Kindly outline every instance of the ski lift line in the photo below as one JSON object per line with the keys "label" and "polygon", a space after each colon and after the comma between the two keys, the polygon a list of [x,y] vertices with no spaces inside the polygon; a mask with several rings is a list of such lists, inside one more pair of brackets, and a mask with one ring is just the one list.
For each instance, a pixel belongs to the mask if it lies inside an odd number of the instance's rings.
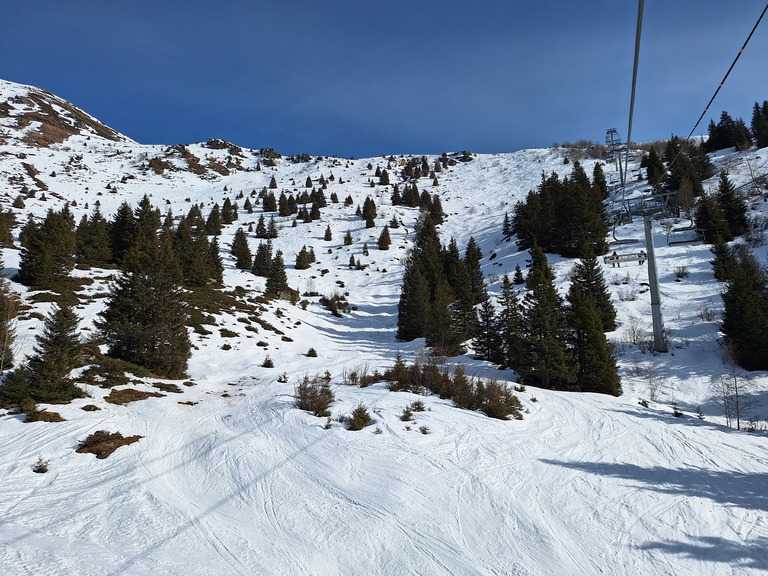
{"label": "ski lift line", "polygon": [[[677,153],[668,166],[666,170],[670,169],[682,152],[685,146],[688,142],[706,114],[723,86],[741,55],[745,50],[754,33],[759,25],[762,19],[768,10],[768,3],[766,5],[756,22],[743,45],[739,51],[725,75],[702,113],[696,122],[689,134],[684,140]],[[658,181],[653,184],[654,187],[661,182],[661,176]]]}
{"label": "ski lift line", "polygon": [[768,3],[766,5],[743,45],[739,51],[718,87],[691,131],[685,141],[689,140],[714,101],[720,90],[723,86],[731,72],[735,66],[737,61],[745,50],[749,42],[760,23],[768,8]]}
{"label": "ski lift line", "polygon": [[[631,137],[636,88],[638,66],[641,35],[644,4],[644,0],[639,0],[636,33],[634,57],[633,72],[628,128],[625,161],[625,165],[628,170],[629,152]],[[626,170],[621,183],[625,186],[627,177]]]}

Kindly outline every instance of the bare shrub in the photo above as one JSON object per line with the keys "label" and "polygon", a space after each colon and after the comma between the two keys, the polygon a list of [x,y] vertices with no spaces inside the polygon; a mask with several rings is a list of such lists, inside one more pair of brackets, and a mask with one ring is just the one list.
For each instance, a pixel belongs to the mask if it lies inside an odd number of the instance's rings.
{"label": "bare shrub", "polygon": [[674,273],[675,273],[675,277],[679,279],[688,278],[689,276],[689,272],[688,267],[684,265],[681,265],[676,267]]}
{"label": "bare shrub", "polygon": [[618,290],[617,295],[620,301],[624,302],[629,301],[635,301],[637,298],[637,293],[635,289],[631,288],[626,289]]}

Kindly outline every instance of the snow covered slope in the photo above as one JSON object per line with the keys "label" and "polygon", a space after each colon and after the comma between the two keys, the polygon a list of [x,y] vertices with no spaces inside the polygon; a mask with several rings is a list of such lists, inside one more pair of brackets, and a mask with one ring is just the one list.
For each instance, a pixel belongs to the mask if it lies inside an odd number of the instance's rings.
{"label": "snow covered slope", "polygon": [[[268,186],[272,176],[285,193],[302,193],[308,175],[315,183],[322,176],[341,201],[322,210],[322,221],[292,226],[292,218],[278,219],[281,230],[274,246],[285,254],[289,284],[301,292],[345,293],[354,310],[337,319],[310,296],[306,309],[281,301],[266,305],[257,322],[237,309],[219,315],[211,335],[192,334],[194,349],[184,392],[122,405],[105,402],[106,389],[84,386],[91,397],[53,408],[66,422],[23,424],[23,416],[0,416],[0,566],[3,574],[324,574],[756,574],[768,571],[768,438],[761,427],[768,412],[768,375],[748,373],[759,431],[748,433],[726,427],[712,388],[730,371],[722,362],[717,319],[722,306],[706,246],[669,246],[660,222],[654,228],[665,320],[672,345],[668,354],[652,355],[629,342],[632,330],[647,338],[650,328],[650,305],[643,266],[604,269],[621,321],[615,334],[624,393],[619,398],[528,389],[518,394],[525,409],[524,420],[499,421],[453,407],[449,400],[390,391],[381,383],[364,388],[344,384],[350,373],[388,369],[399,352],[409,362],[422,353],[423,341],[397,342],[395,332],[399,284],[418,211],[390,204],[391,187],[379,186],[373,172],[388,166],[392,182],[403,158],[272,160],[268,152],[243,149],[219,141],[183,146],[145,146],[112,132],[75,108],[35,89],[0,81],[0,200],[6,210],[23,193],[26,207],[15,210],[19,223],[69,202],[77,221],[98,203],[108,217],[126,200],[135,205],[144,193],[162,210],[182,215],[198,202],[206,215],[215,203]],[[444,242],[454,236],[462,250],[472,235],[482,248],[484,273],[491,293],[497,293],[501,277],[527,258],[500,235],[504,213],[539,183],[542,173],[570,174],[572,150],[548,149],[473,157],[419,183],[419,189],[438,194],[448,218],[440,229]],[[292,395],[297,380],[329,371],[336,398],[333,415],[349,414],[361,401],[372,412],[374,424],[356,433],[297,409]],[[261,206],[224,229],[221,239],[227,289],[241,288],[244,299],[262,293],[265,280],[236,269],[228,250],[236,229],[257,223]],[[143,437],[104,460],[73,452],[82,439],[102,429]],[[81,330],[87,339],[113,270],[77,271],[95,279],[80,296]],[[768,150],[718,154],[712,161],[728,167],[737,186],[751,180],[750,170],[765,173]],[[19,356],[29,355],[49,304],[35,303],[19,324]],[[21,113],[54,109],[71,129],[62,140],[29,136],[45,124]],[[498,370],[467,355],[448,362],[465,364],[468,373],[514,381],[515,373]],[[353,211],[370,195],[377,203],[377,228],[369,229]],[[395,217],[405,225],[392,230],[391,250],[375,249],[381,226]],[[293,259],[303,245],[312,246],[318,260],[309,270],[294,270]],[[426,407],[410,425],[398,417],[404,407],[420,398]],[[551,257],[561,290],[574,261]],[[618,229],[623,238],[643,238],[642,221]],[[3,251],[7,274],[18,268],[18,249]],[[749,199],[753,216],[767,215],[761,195]],[[31,472],[38,457],[51,461],[46,475]],[[136,379],[132,387],[152,391],[152,379]],[[369,266],[364,270],[349,270],[349,255]],[[675,278],[678,267],[687,266],[689,277]],[[342,243],[348,230],[355,240],[350,247]],[[12,285],[30,303],[28,289]],[[589,174],[595,160],[581,159]],[[275,368],[261,367],[268,354]],[[754,249],[765,263],[765,246]],[[334,239],[323,240],[328,225]],[[673,417],[674,404],[685,416]],[[90,403],[101,410],[82,411]]]}

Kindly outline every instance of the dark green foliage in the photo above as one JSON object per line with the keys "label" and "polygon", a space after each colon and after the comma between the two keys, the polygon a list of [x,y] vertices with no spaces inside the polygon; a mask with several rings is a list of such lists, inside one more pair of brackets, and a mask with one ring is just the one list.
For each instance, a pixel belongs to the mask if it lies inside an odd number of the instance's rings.
{"label": "dark green foliage", "polygon": [[110,226],[110,232],[112,253],[115,263],[120,265],[125,254],[133,244],[136,232],[136,224],[134,217],[133,210],[127,202],[123,202],[118,209]]}
{"label": "dark green foliage", "polygon": [[324,379],[316,378],[311,379],[307,375],[296,384],[294,391],[297,408],[311,412],[318,417],[325,417],[330,416],[330,405],[335,401],[335,396],[330,387],[328,380]]}
{"label": "dark green foliage", "polygon": [[77,331],[79,320],[70,306],[56,306],[46,318],[42,331],[37,339],[33,355],[25,366],[16,371],[13,378],[9,378],[0,390],[0,405],[13,405],[20,406],[25,399],[30,399],[35,403],[61,403],[85,396],[84,392],[69,378],[69,373],[75,368],[81,365],[82,349]]}
{"label": "dark green foliage", "polygon": [[350,231],[348,230],[344,238],[344,245],[348,246],[353,244],[353,239]]}
{"label": "dark green foliage", "polygon": [[570,305],[568,312],[568,322],[571,333],[571,344],[577,368],[574,386],[580,391],[603,393],[618,396],[620,381],[613,351],[607,341],[603,329],[602,310],[598,308],[592,295],[583,284],[574,282],[571,286],[567,298]]}
{"label": "dark green foliage", "polygon": [[751,136],[744,122],[741,118],[734,120],[727,112],[723,111],[717,125],[711,120],[708,129],[709,136],[704,145],[707,152],[711,152],[727,148],[735,147],[738,150],[747,150],[751,145]]}
{"label": "dark green foliage", "polygon": [[513,283],[516,285],[521,285],[525,283],[525,280],[522,271],[518,263],[515,267],[515,271],[513,277]]}
{"label": "dark green foliage", "polygon": [[666,169],[662,160],[654,148],[651,148],[650,152],[649,152],[646,164],[647,180],[656,192],[661,191],[666,180]]}
{"label": "dark green foliage", "polygon": [[221,222],[224,224],[230,224],[238,219],[238,208],[236,203],[232,203],[229,198],[225,198],[222,206],[221,213]]}
{"label": "dark green foliage", "polygon": [[603,200],[608,199],[609,193],[607,182],[601,163],[595,163],[593,170],[592,184],[595,195]]}
{"label": "dark green foliage", "polygon": [[[13,367],[14,357],[14,348],[16,336],[15,325],[19,310],[20,298],[10,287],[8,281],[4,276],[0,276],[0,376],[7,370]],[[0,271],[5,266],[0,256]]]}
{"label": "dark green foliage", "polygon": [[[186,328],[187,312],[179,281],[181,274],[170,243],[166,241],[155,244],[151,258],[141,267],[129,265],[110,289],[110,297],[97,325],[108,348],[109,355],[144,367],[159,375],[171,378],[182,377],[186,371],[191,345]],[[134,255],[130,252],[125,258],[130,262]]]}
{"label": "dark green foliage", "polygon": [[271,263],[270,273],[266,282],[266,293],[271,296],[279,298],[288,287],[287,276],[285,270],[285,266],[282,252],[278,250],[275,255]]}
{"label": "dark green foliage", "polygon": [[505,212],[502,228],[502,236],[505,241],[511,239],[514,233],[512,225],[512,221],[509,216],[509,212]]}
{"label": "dark green foliage", "polygon": [[277,189],[277,183],[275,177],[276,176],[272,176],[270,180],[269,187],[271,189]]}
{"label": "dark green foliage", "polygon": [[264,212],[274,212],[278,209],[277,205],[277,201],[274,193],[270,192],[263,197],[262,204],[262,208]]}
{"label": "dark green foliage", "polygon": [[534,246],[531,251],[533,264],[527,282],[527,292],[523,299],[523,327],[524,349],[521,351],[517,371],[529,382],[534,382],[546,388],[569,388],[574,382],[577,370],[574,360],[567,347],[567,327],[564,306],[553,285],[553,275],[540,248]]}
{"label": "dark green foliage", "polygon": [[242,228],[238,228],[235,234],[232,245],[231,252],[233,256],[236,260],[235,265],[238,269],[251,269],[253,257],[249,247],[246,234]]}
{"label": "dark green foliage", "polygon": [[580,261],[575,265],[571,275],[572,285],[569,293],[579,292],[579,295],[589,301],[599,317],[602,332],[608,332],[616,329],[616,311],[614,307],[602,272],[602,268],[594,254],[589,248],[585,248],[585,253]]}
{"label": "dark green foliage", "polygon": [[722,238],[717,238],[714,243],[711,249],[714,257],[711,263],[713,267],[714,275],[717,280],[721,282],[727,282],[731,277],[731,273],[737,266],[737,262],[734,253],[730,250],[725,242]]}
{"label": "dark green foliage", "polygon": [[269,223],[267,227],[266,237],[270,239],[278,238],[278,232],[274,217],[271,217]]}
{"label": "dark green foliage", "polygon": [[370,197],[366,197],[363,205],[362,216],[366,223],[366,228],[372,228],[375,226],[374,219],[376,218],[377,214],[375,205],[373,201]]}
{"label": "dark green foliage", "polygon": [[470,237],[466,248],[464,261],[466,266],[472,303],[477,304],[481,302],[485,299],[485,289],[483,275],[480,264],[482,257],[482,252],[473,237]]}
{"label": "dark green foliage", "polygon": [[495,309],[490,297],[486,293],[483,301],[480,306],[478,327],[477,334],[472,343],[476,356],[481,359],[498,364],[503,364],[503,351],[501,337]]}
{"label": "dark green foliage", "polygon": [[385,226],[382,231],[378,239],[378,250],[388,250],[391,244],[391,240],[388,226]]}
{"label": "dark green foliage", "polygon": [[252,271],[256,276],[269,277],[272,269],[272,245],[270,239],[266,243],[260,242],[257,248],[252,267]]}
{"label": "dark green foliage", "polygon": [[112,249],[110,237],[109,224],[101,214],[98,205],[93,211],[90,217],[83,216],[75,232],[76,257],[79,264],[86,266],[107,267],[112,261]]}
{"label": "dark green foliage", "polygon": [[264,216],[262,213],[260,216],[256,226],[254,234],[255,234],[256,238],[260,238],[264,239],[268,238],[267,233],[267,228]]}
{"label": "dark green foliage", "polygon": [[74,219],[67,204],[60,211],[56,212],[49,210],[46,217],[39,226],[29,227],[25,230],[23,247],[21,253],[18,279],[23,284],[41,289],[48,289],[55,290],[60,289],[62,282],[74,267],[76,246],[75,227]]}
{"label": "dark green foliage", "polygon": [[728,272],[727,287],[722,296],[724,307],[722,330],[731,355],[737,364],[748,370],[768,370],[768,279],[765,272],[751,253],[743,247],[738,247],[734,254],[734,262]]}
{"label": "dark green foliage", "polygon": [[326,228],[324,236],[324,240],[327,241],[331,241],[332,239],[332,232],[329,224]]}
{"label": "dark green foliage", "polygon": [[762,106],[755,102],[753,109],[753,113],[751,123],[751,130],[757,146],[758,148],[762,148],[768,146],[768,101],[763,101]]}
{"label": "dark green foliage", "polygon": [[536,242],[546,251],[570,257],[577,256],[583,244],[590,245],[596,253],[602,252],[608,230],[607,217],[603,203],[603,192],[600,186],[594,186],[578,162],[574,162],[571,176],[562,180],[554,173],[548,177],[542,176],[542,181],[537,190],[529,192],[525,202],[517,202],[511,230],[517,235],[518,246],[522,249],[530,249]]}
{"label": "dark green foliage", "polygon": [[12,230],[16,225],[16,215],[12,210],[8,209],[7,211],[0,208],[0,246],[9,247],[13,246]]}
{"label": "dark green foliage", "polygon": [[[524,348],[522,307],[513,286],[506,274],[502,277],[502,286],[501,293],[497,300],[500,310],[495,322],[499,337],[499,363],[508,368],[516,369],[520,361],[520,355]],[[494,361],[496,357],[495,352],[488,360]]]}
{"label": "dark green foliage", "polygon": [[706,243],[714,243],[719,239],[727,242],[733,239],[731,231],[719,203],[709,200],[705,200],[698,205],[694,213],[694,218],[697,228],[703,231]]}
{"label": "dark green foliage", "polygon": [[365,407],[361,402],[353,411],[347,422],[347,429],[353,431],[357,431],[361,430],[369,424],[370,424],[372,418]]}
{"label": "dark green foliage", "polygon": [[737,194],[733,183],[729,180],[727,171],[722,170],[719,177],[719,183],[717,201],[721,208],[724,217],[728,225],[732,237],[740,236],[748,231],[747,208],[745,201]]}
{"label": "dark green foliage", "polygon": [[217,236],[221,234],[222,226],[222,218],[220,208],[218,204],[215,203],[206,221],[205,227],[205,231],[207,235]]}
{"label": "dark green foliage", "polygon": [[405,269],[398,308],[398,323],[397,338],[406,342],[425,335],[427,327],[427,319],[429,318],[430,296],[429,286],[418,264],[409,259]]}
{"label": "dark green foliage", "polygon": [[308,250],[304,245],[297,255],[295,265],[296,269],[299,270],[308,269],[314,261],[314,254]]}

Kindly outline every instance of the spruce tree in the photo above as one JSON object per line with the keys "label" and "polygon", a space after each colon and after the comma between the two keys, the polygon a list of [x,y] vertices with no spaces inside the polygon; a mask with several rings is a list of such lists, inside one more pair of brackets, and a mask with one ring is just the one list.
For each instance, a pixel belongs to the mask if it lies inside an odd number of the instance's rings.
{"label": "spruce tree", "polygon": [[722,211],[724,218],[727,223],[732,237],[743,235],[748,230],[747,207],[743,199],[737,195],[735,187],[728,177],[727,171],[721,170],[719,177],[719,181],[717,201]]}
{"label": "spruce tree", "polygon": [[21,283],[41,289],[60,290],[62,282],[73,268],[75,260],[76,242],[74,218],[66,204],[60,211],[56,212],[49,210],[46,217],[40,225],[33,228],[29,228],[24,238],[24,244],[20,257],[20,266],[18,278]]}
{"label": "spruce tree", "polygon": [[288,287],[288,284],[284,261],[282,252],[278,250],[275,255],[271,263],[270,275],[267,277],[266,286],[266,293],[273,297],[279,298]]}
{"label": "spruce tree", "polygon": [[546,261],[546,257],[538,246],[534,246],[531,251],[532,260],[535,264],[531,269],[527,282],[528,291],[523,299],[523,333],[524,345],[517,370],[528,380],[532,379],[543,387],[568,388],[574,383],[577,371],[577,367],[567,347],[567,329],[564,306],[553,284],[554,276]]}
{"label": "spruce tree", "polygon": [[453,291],[447,280],[441,278],[438,282],[435,294],[430,305],[430,314],[428,319],[425,339],[426,345],[436,349],[440,355],[451,356],[463,354],[465,350],[462,343],[466,336],[461,330],[456,321],[458,314],[453,306],[456,301]]}
{"label": "spruce tree", "polygon": [[747,370],[768,370],[768,278],[753,255],[745,247],[740,247],[735,256],[735,264],[729,274],[726,291],[722,295],[724,307],[722,330],[725,335],[725,340],[737,363]]}
{"label": "spruce tree", "polygon": [[591,248],[587,246],[584,250],[584,254],[581,260],[575,265],[571,275],[571,292],[577,291],[593,305],[600,319],[601,331],[606,332],[616,330],[616,311],[611,300],[609,291],[606,284],[601,267]]}
{"label": "spruce tree", "polygon": [[[13,367],[16,336],[16,330],[17,318],[19,310],[20,298],[10,287],[10,283],[5,276],[0,275],[0,376],[7,370]],[[4,269],[4,263],[2,259],[2,255],[0,252],[0,270]]]}
{"label": "spruce tree", "polygon": [[482,258],[482,253],[474,238],[470,236],[465,252],[465,256],[464,260],[469,278],[469,286],[473,305],[482,302],[485,298],[485,291],[484,280],[480,262]]}
{"label": "spruce tree", "polygon": [[424,336],[426,332],[428,319],[430,315],[430,292],[428,284],[418,265],[410,258],[406,265],[401,290],[401,294],[398,305],[397,338],[402,341],[409,341]]}
{"label": "spruce tree", "polygon": [[523,323],[521,303],[507,274],[502,277],[502,287],[497,302],[500,307],[497,322],[498,333],[500,338],[501,356],[500,363],[509,368],[517,370],[520,363],[523,346]]}
{"label": "spruce tree", "polygon": [[710,244],[715,243],[718,238],[726,242],[733,239],[730,228],[718,203],[711,200],[705,200],[698,205],[694,213],[694,220],[697,227],[704,232],[705,241]]}
{"label": "spruce tree", "polygon": [[246,234],[242,228],[238,228],[234,237],[231,250],[232,256],[236,259],[235,266],[239,269],[250,269],[252,265],[252,259],[253,257],[249,247]]}
{"label": "spruce tree", "polygon": [[503,364],[504,360],[503,347],[495,308],[487,292],[485,292],[483,301],[480,306],[477,335],[473,340],[472,344],[478,358],[498,364]]}
{"label": "spruce tree", "polygon": [[388,250],[391,244],[391,240],[388,226],[385,226],[382,231],[378,239],[378,250]]}
{"label": "spruce tree", "polygon": [[577,389],[586,392],[596,392],[618,396],[620,381],[614,355],[603,331],[601,313],[588,291],[574,281],[567,297],[569,303],[568,316],[568,323],[571,333],[571,343],[577,367],[575,379]]}
{"label": "spruce tree", "polygon": [[327,225],[324,236],[324,240],[327,241],[331,241],[332,239],[332,232],[330,226],[331,225]]}
{"label": "spruce tree", "polygon": [[127,202],[123,202],[119,207],[110,225],[110,233],[112,254],[115,264],[120,265],[126,252],[133,245],[136,232],[136,224],[134,217],[133,210]]}
{"label": "spruce tree", "polygon": [[255,234],[256,238],[265,239],[267,238],[267,229],[265,219],[263,214],[260,216],[256,226],[254,234]]}
{"label": "spruce tree", "polygon": [[123,273],[112,286],[106,308],[101,313],[96,325],[102,335],[110,356],[140,365],[163,377],[178,378],[185,376],[188,358],[191,354],[191,345],[185,324],[188,317],[181,287],[181,274],[169,240],[165,239],[161,244],[156,245],[153,258],[140,267],[130,264],[135,257],[135,247],[125,256],[128,263]]}
{"label": "spruce tree", "polygon": [[255,275],[265,277],[270,277],[272,266],[272,245],[270,239],[266,242],[260,242],[257,248],[252,267],[252,271]]}
{"label": "spruce tree", "polygon": [[90,217],[83,216],[75,232],[75,243],[77,260],[79,264],[87,266],[105,267],[109,265],[112,260],[112,251],[108,223],[102,215],[98,206],[96,206]]}
{"label": "spruce tree", "polygon": [[219,204],[215,203],[206,221],[205,227],[205,231],[207,235],[217,236],[221,234],[222,228],[222,219]]}

